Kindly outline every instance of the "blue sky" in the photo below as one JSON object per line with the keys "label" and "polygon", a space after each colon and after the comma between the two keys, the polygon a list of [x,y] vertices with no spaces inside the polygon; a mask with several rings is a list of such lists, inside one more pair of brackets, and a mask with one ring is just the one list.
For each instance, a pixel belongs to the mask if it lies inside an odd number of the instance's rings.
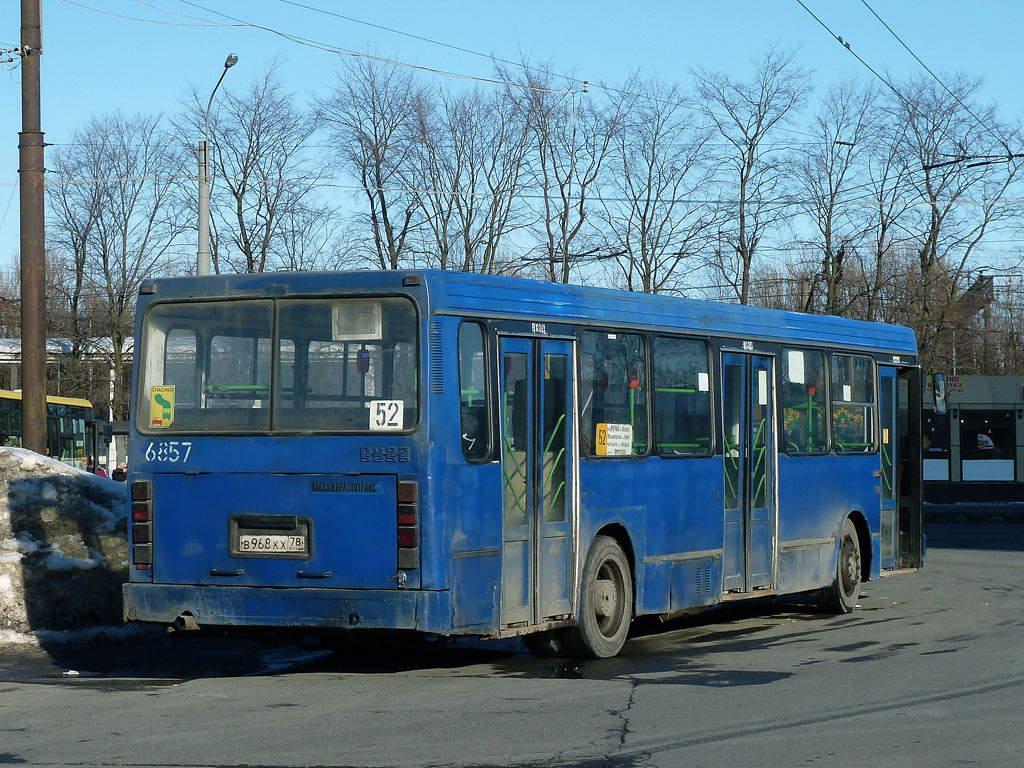
{"label": "blue sky", "polygon": [[[492,74],[489,61],[483,57],[368,25],[377,25],[488,55],[516,60],[521,50],[537,61],[552,61],[556,70],[593,82],[619,83],[633,70],[668,81],[688,82],[690,69],[700,67],[745,77],[751,60],[772,45],[799,47],[798,62],[816,72],[814,82],[819,92],[843,76],[874,77],[794,0],[736,0],[732,2],[636,2],[533,0],[501,3],[305,0],[43,0],[42,119],[47,142],[61,144],[92,115],[115,110],[173,113],[191,83],[207,94],[217,80],[228,52],[240,57],[221,87],[241,86],[279,55],[286,87],[303,97],[326,90],[333,77],[337,55],[295,43],[268,31],[242,26],[223,15],[347,50],[367,50],[408,63],[484,78]],[[1004,121],[1024,118],[1020,81],[1020,30],[1024,28],[1024,4],[983,0],[970,4],[937,0],[929,2],[867,2],[931,69],[941,75],[959,71],[985,78],[984,98],[999,103]],[[804,0],[804,4],[875,69],[899,77],[923,73],[920,66],[861,1]],[[0,265],[10,266],[18,250],[17,145],[20,126],[20,71],[16,63],[0,65]],[[0,49],[17,45],[20,33],[20,3],[6,0],[0,9]],[[311,9],[358,19],[365,25]],[[163,23],[130,20],[116,15],[155,20]],[[235,26],[210,26],[201,19]]]}

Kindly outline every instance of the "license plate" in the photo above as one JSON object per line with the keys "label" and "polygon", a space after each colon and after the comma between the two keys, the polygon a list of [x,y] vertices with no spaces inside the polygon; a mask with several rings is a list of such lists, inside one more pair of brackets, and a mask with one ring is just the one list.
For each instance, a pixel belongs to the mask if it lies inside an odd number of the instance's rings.
{"label": "license plate", "polygon": [[240,534],[238,541],[238,552],[249,554],[272,554],[279,553],[283,554],[306,553],[306,539],[304,535],[280,534]]}

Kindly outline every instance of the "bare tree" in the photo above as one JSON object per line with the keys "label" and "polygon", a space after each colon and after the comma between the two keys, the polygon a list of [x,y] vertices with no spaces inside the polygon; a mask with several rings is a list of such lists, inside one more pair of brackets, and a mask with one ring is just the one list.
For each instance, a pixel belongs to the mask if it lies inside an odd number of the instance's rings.
{"label": "bare tree", "polygon": [[874,132],[869,133],[864,143],[866,147],[861,157],[865,165],[864,204],[856,208],[864,233],[860,275],[862,303],[851,308],[859,319],[874,321],[884,320],[885,316],[881,303],[882,297],[896,285],[901,278],[896,259],[896,250],[901,247],[908,233],[901,223],[912,206],[913,191],[912,178],[916,170],[905,150],[906,123],[896,119],[891,110],[875,101]]}
{"label": "bare tree", "polygon": [[1018,206],[1004,205],[1006,191],[1017,178],[1021,165],[1008,149],[1011,136],[1016,144],[1020,139],[998,124],[994,106],[982,107],[974,97],[981,83],[962,76],[945,78],[945,87],[925,78],[904,83],[889,106],[896,119],[905,123],[904,149],[913,165],[921,169],[911,177],[912,186],[923,205],[915,206],[913,219],[906,224],[913,231],[922,297],[914,324],[925,366],[950,343],[950,334],[956,331],[955,312],[965,273],[971,267],[973,255],[985,236],[1006,226],[1019,214]]}
{"label": "bare tree", "polygon": [[317,110],[337,151],[339,166],[358,180],[367,204],[365,216],[370,234],[367,252],[380,269],[399,269],[411,256],[410,234],[422,223],[415,216],[422,208],[417,191],[406,188],[403,172],[407,173],[409,158],[414,149],[418,110],[421,106],[421,95],[412,73],[368,57],[356,57],[338,69],[334,91],[327,97],[318,101]]}
{"label": "bare tree", "polygon": [[[288,251],[298,240],[305,244],[325,233],[313,213],[324,213],[324,206],[314,199],[315,191],[324,174],[324,167],[306,148],[317,127],[316,115],[297,106],[294,94],[285,91],[277,73],[279,63],[275,60],[241,92],[227,89],[214,105],[210,120],[213,172],[211,195],[211,261],[215,272],[260,272],[304,262],[302,256]],[[178,121],[178,132],[186,142],[204,128],[206,102],[194,87],[184,113]],[[299,224],[307,225],[304,233],[294,233],[289,227]]]}
{"label": "bare tree", "polygon": [[611,193],[601,199],[609,237],[609,249],[615,256],[627,289],[655,293],[679,286],[680,279],[695,268],[698,256],[706,247],[716,219],[716,204],[708,199],[707,188],[715,168],[707,160],[706,146],[711,133],[698,123],[692,110],[684,104],[684,95],[677,86],[669,86],[654,82],[642,82],[635,78],[628,87],[634,97],[614,139],[614,163],[609,163],[606,188]]}
{"label": "bare tree", "polygon": [[701,70],[694,74],[704,110],[725,141],[727,152],[722,158],[726,175],[723,190],[734,197],[735,222],[721,229],[721,244],[716,251],[716,262],[712,265],[732,287],[740,304],[749,300],[751,267],[763,236],[785,217],[788,204],[787,191],[786,145],[776,140],[777,131],[804,103],[810,87],[808,73],[794,64],[795,53],[782,53],[773,48],[754,63],[754,78],[748,82],[738,82],[721,73]]}
{"label": "bare tree", "polygon": [[94,118],[72,135],[64,169],[75,172],[74,178],[61,177],[50,184],[91,186],[98,194],[66,195],[60,198],[65,207],[51,224],[55,242],[76,243],[75,260],[82,259],[84,280],[81,291],[92,294],[103,310],[94,327],[96,335],[110,338],[109,363],[114,376],[112,408],[115,418],[127,418],[129,368],[125,342],[131,338],[136,297],[140,283],[150,276],[177,269],[175,245],[185,228],[183,211],[174,192],[184,169],[182,153],[167,150],[176,144],[162,128],[159,116],[139,115],[130,118],[117,113]]}
{"label": "bare tree", "polygon": [[273,262],[278,268],[294,271],[318,271],[336,266],[334,253],[336,232],[336,213],[329,205],[316,206],[306,200],[297,205],[285,207],[276,218],[277,231],[273,237]]}
{"label": "bare tree", "polygon": [[499,70],[508,82],[522,84],[509,90],[525,115],[533,137],[530,169],[533,189],[539,200],[538,220],[542,242],[539,248],[545,278],[553,282],[570,283],[572,269],[590,254],[584,239],[594,232],[586,230],[598,181],[628,104],[628,95],[608,90],[612,97],[609,103],[600,102],[584,90],[574,86],[575,81],[558,84],[540,69],[524,63],[521,70]]}
{"label": "bare tree", "polygon": [[453,268],[464,271],[490,273],[504,269],[499,255],[505,235],[525,225],[520,207],[530,136],[524,114],[506,91],[489,96],[477,89],[464,93],[442,93],[436,101],[420,100],[414,170],[409,182],[411,186],[425,190],[420,199],[429,238],[427,248],[432,262],[443,269]]}
{"label": "bare tree", "polygon": [[[842,299],[844,274],[863,233],[863,224],[856,212],[860,208],[852,198],[864,198],[857,194],[861,158],[868,152],[869,142],[877,133],[874,108],[875,92],[854,82],[845,82],[826,91],[811,129],[815,137],[805,148],[797,164],[797,187],[801,207],[814,226],[815,236],[808,244],[818,254],[816,271],[803,312],[818,309],[826,314],[844,314],[850,304]],[[820,286],[820,299],[816,303],[812,298]]]}

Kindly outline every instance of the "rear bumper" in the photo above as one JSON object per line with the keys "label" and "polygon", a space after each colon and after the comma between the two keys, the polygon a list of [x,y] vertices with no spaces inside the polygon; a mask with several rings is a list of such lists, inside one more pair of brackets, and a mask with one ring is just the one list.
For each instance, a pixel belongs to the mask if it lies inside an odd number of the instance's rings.
{"label": "rear bumper", "polygon": [[179,585],[128,583],[123,585],[123,620],[170,624],[184,613],[191,614],[200,626],[252,626],[337,629],[371,628],[388,629],[404,629],[443,634],[451,633],[451,612],[450,593],[442,591],[368,590]]}

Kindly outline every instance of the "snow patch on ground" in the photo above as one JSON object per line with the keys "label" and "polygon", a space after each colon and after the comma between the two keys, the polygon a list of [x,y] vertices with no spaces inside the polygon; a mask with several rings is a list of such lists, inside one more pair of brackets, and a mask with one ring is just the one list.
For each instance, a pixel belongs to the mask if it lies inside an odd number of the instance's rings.
{"label": "snow patch on ground", "polygon": [[44,644],[48,646],[60,645],[67,646],[87,644],[100,640],[128,640],[139,637],[155,638],[164,635],[165,629],[146,625],[132,624],[130,625],[98,626],[72,630],[41,630],[22,633],[9,629],[0,629],[0,649],[4,646],[39,646]]}
{"label": "snow patch on ground", "polygon": [[93,625],[111,626],[121,621],[121,584],[127,580],[128,549],[126,535],[129,492],[125,484],[85,472],[24,449],[4,447],[0,449],[0,631],[19,633],[76,630]]}

